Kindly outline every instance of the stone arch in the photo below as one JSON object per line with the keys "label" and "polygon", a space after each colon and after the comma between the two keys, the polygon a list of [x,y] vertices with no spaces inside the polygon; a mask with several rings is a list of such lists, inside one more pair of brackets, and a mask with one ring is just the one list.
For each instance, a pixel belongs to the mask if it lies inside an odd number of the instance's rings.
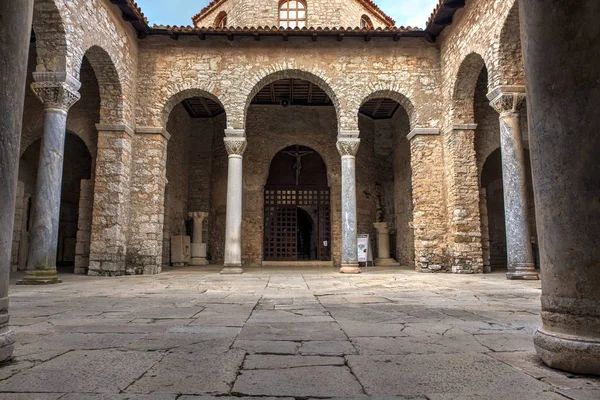
{"label": "stone arch", "polygon": [[163,104],[160,119],[160,127],[166,127],[170,114],[175,107],[184,100],[193,97],[201,97],[210,99],[219,104],[225,111],[225,119],[228,116],[227,109],[222,101],[215,95],[206,90],[198,88],[186,88],[188,89],[183,89],[170,96]]}
{"label": "stone arch", "polygon": [[374,99],[383,98],[388,98],[395,101],[402,106],[409,118],[411,130],[415,128],[418,120],[416,110],[411,100],[406,96],[397,91],[386,89],[374,91],[370,94],[361,101],[359,108],[369,101]]}
{"label": "stone arch", "polygon": [[55,0],[35,0],[32,25],[35,36],[37,56],[36,72],[64,72],[69,70],[68,60],[69,48],[64,21]]}
{"label": "stone arch", "polygon": [[484,68],[489,68],[481,55],[477,53],[470,53],[462,61],[458,70],[455,81],[452,95],[451,108],[451,124],[470,124],[474,123],[474,99],[476,86],[479,76]]}
{"label": "stone arch", "polygon": [[245,87],[246,91],[242,94],[246,98],[244,106],[242,120],[240,126],[245,127],[249,108],[252,101],[258,92],[267,85],[282,79],[300,79],[308,81],[320,87],[327,94],[335,109],[338,123],[338,130],[341,128],[340,115],[341,106],[337,96],[330,83],[323,79],[324,74],[318,74],[298,69],[286,69],[273,72],[251,83]]}
{"label": "stone arch", "polygon": [[497,67],[497,72],[500,85],[525,85],[524,67],[520,33],[520,29],[519,8],[518,1],[515,1],[509,11],[498,36]]}
{"label": "stone arch", "polygon": [[269,161],[269,167],[264,172],[261,178],[262,186],[265,186],[269,177],[271,166],[275,157],[284,150],[290,146],[297,145],[309,148],[317,153],[325,165],[327,175],[328,185],[331,188],[331,179],[332,169],[331,164],[325,155],[324,150],[321,145],[310,140],[307,140],[301,137],[298,137],[293,139],[291,138],[282,145],[273,148],[266,157]]}
{"label": "stone arch", "polygon": [[[100,119],[99,123],[103,125],[118,124],[125,124],[124,109],[124,96],[121,82],[121,78],[108,52],[100,46],[95,45],[86,50],[82,58],[86,57],[92,68],[98,84],[100,97]],[[82,65],[82,61],[78,64]]]}

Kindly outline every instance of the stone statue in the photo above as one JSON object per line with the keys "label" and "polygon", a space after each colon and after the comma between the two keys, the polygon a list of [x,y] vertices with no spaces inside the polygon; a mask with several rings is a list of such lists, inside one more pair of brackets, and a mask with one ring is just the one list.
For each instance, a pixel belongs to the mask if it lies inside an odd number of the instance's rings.
{"label": "stone statue", "polygon": [[299,180],[302,168],[302,157],[306,156],[313,153],[313,151],[299,151],[299,146],[296,146],[296,150],[295,152],[285,151],[284,154],[290,155],[296,159],[296,161],[293,167],[295,169],[296,177],[296,186],[300,185],[299,184]]}

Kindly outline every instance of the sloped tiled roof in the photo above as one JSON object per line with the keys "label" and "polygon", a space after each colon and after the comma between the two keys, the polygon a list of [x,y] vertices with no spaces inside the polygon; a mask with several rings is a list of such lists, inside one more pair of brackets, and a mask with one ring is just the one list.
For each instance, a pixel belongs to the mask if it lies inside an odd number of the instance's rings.
{"label": "sloped tiled roof", "polygon": [[[395,25],[395,21],[389,16],[385,13],[371,0],[356,0],[360,3],[373,13],[378,15],[381,18],[391,27]],[[191,18],[194,25],[207,14],[211,12],[215,8],[229,0],[213,0],[197,14]]]}
{"label": "sloped tiled roof", "polygon": [[437,38],[446,27],[452,24],[454,15],[459,9],[465,7],[465,0],[440,0],[434,9],[426,25],[426,29],[425,30],[430,37],[434,39]]}

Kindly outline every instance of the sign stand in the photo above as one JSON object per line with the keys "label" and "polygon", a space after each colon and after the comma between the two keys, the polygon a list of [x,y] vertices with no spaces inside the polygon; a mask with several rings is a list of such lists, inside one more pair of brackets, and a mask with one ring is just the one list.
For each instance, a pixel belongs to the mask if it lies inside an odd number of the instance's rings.
{"label": "sign stand", "polygon": [[357,242],[358,262],[364,262],[367,268],[370,261],[372,266],[374,266],[374,262],[373,258],[372,251],[370,244],[370,235],[366,234],[358,234],[357,237]]}

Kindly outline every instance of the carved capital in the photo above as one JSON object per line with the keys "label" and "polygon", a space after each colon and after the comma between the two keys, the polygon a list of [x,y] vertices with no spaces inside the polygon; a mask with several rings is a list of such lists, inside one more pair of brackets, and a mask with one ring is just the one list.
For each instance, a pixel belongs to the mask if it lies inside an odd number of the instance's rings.
{"label": "carved capital", "polygon": [[229,156],[237,155],[242,157],[247,147],[247,142],[246,138],[240,137],[225,137],[224,141],[227,152]]}
{"label": "carved capital", "polygon": [[206,212],[189,212],[188,215],[189,217],[195,219],[193,220],[197,220],[202,221],[208,217],[208,213]]}
{"label": "carved capital", "polygon": [[356,138],[338,138],[337,143],[337,148],[339,152],[342,157],[346,156],[350,156],[355,157],[358,151],[360,143],[360,139]]}
{"label": "carved capital", "polygon": [[501,86],[492,91],[487,96],[490,101],[490,105],[500,114],[509,113],[520,113],[525,105],[526,95],[524,86]]}
{"label": "carved capital", "polygon": [[65,82],[43,81],[45,82],[36,82],[32,83],[31,88],[40,101],[44,104],[45,108],[57,109],[66,112],[79,100],[81,96],[77,89],[76,89],[69,84]]}

